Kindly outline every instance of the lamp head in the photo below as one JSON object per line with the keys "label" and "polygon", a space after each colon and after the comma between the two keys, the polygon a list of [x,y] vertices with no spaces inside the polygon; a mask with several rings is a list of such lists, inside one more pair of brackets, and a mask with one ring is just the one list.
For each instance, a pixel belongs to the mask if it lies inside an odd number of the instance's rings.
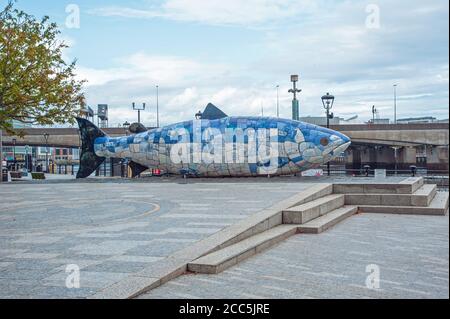
{"label": "lamp head", "polygon": [[334,101],[335,97],[332,95],[328,93],[325,94],[327,95],[322,96],[322,102],[325,109],[331,109],[334,103]]}

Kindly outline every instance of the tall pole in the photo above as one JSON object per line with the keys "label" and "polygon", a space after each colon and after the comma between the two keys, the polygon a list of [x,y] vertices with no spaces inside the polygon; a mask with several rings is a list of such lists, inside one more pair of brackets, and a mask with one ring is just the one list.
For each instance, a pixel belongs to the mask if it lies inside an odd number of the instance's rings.
{"label": "tall pole", "polygon": [[[329,101],[325,102],[327,103],[326,111],[327,123],[327,130],[329,127],[329,121],[330,117],[329,113],[330,107],[329,108],[330,104],[330,102]],[[327,165],[327,175],[330,176],[330,163],[328,160]]]}
{"label": "tall pole", "polygon": [[48,145],[46,142],[46,154],[45,159],[46,157],[45,162],[46,168],[46,172],[49,173],[48,156]]}
{"label": "tall pole", "polygon": [[157,104],[156,102],[157,116],[157,126],[159,129],[160,124],[159,123],[159,85],[156,85],[156,96]]}
{"label": "tall pole", "polygon": [[394,124],[397,124],[397,112],[396,107],[397,109],[397,103],[396,90],[397,84],[395,84],[393,85],[394,89]]}
{"label": "tall pole", "polygon": [[277,118],[279,118],[279,85],[276,86],[277,92]]}
{"label": "tall pole", "polygon": [[302,89],[297,89],[296,84],[296,83],[298,80],[298,75],[291,75],[291,81],[293,84],[293,88],[288,91],[289,93],[293,93],[292,108],[292,119],[298,121],[299,119],[299,103],[296,97],[296,94],[302,91],[300,90]]}
{"label": "tall pole", "polygon": [[[330,114],[330,110],[333,106],[335,97],[334,96],[327,93],[326,95],[322,96],[321,101],[322,99],[323,106],[326,111],[326,121],[327,129],[329,129],[330,119],[334,117],[333,113]],[[327,175],[330,176],[330,163],[328,160],[327,165]]]}

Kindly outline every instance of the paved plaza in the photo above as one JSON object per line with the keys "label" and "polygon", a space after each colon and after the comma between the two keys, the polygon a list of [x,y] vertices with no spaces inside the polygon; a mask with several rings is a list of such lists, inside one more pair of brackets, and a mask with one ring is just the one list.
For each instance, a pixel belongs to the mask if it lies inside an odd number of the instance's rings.
{"label": "paved plaza", "polygon": [[[255,182],[235,183],[230,180],[226,183],[185,183],[179,178],[178,182],[156,183],[87,182],[83,183],[43,183],[33,184],[21,183],[0,185],[0,298],[29,298],[88,297],[152,263],[156,263],[173,253],[222,229],[258,211],[305,189],[310,184],[298,183],[261,183]],[[80,289],[66,289],[66,267],[72,263],[80,267]]]}
{"label": "paved plaza", "polygon": [[[44,182],[25,181],[0,185],[0,298],[88,298],[153,264],[163,263],[167,257],[240,221],[253,214],[309,188],[315,183],[332,180],[325,178],[301,178],[195,179],[167,178],[132,181],[104,179],[72,180],[59,180],[55,177]],[[425,216],[366,214],[358,214],[347,219],[320,235],[296,235],[274,247],[216,275],[185,274],[145,294],[138,298],[448,298],[449,216]],[[66,280],[71,272],[66,272],[68,264],[80,267],[80,288],[66,288]],[[371,265],[378,267],[380,274],[380,289],[366,288],[367,269]],[[370,182],[374,179],[360,178],[356,181]],[[400,178],[390,178],[389,182],[398,182]],[[334,178],[333,181],[342,181],[346,178]]]}
{"label": "paved plaza", "polygon": [[[258,254],[217,275],[192,274],[184,275],[139,297],[140,298],[306,298],[449,298],[449,216],[416,216],[369,214],[359,214],[350,217],[324,233],[318,235],[298,234],[262,253]],[[365,282],[376,265],[380,273],[379,289],[368,289]]]}

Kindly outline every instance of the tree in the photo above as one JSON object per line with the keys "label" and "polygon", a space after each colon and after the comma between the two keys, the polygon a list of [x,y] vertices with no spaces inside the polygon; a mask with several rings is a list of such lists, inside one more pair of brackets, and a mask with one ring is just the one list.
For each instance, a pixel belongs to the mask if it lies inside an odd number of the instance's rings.
{"label": "tree", "polygon": [[58,39],[59,31],[56,24],[48,22],[50,17],[46,16],[39,20],[33,16],[19,10],[14,7],[15,0],[9,0],[8,4],[0,13],[0,130],[4,129],[10,133],[18,133],[13,130],[12,121],[16,120],[23,123],[46,125],[68,123],[74,123],[74,117],[84,105],[84,96],[82,92],[82,86],[85,81],[79,81],[75,79],[75,68],[76,60],[68,64],[63,60],[62,53],[64,49],[68,47],[64,42]]}

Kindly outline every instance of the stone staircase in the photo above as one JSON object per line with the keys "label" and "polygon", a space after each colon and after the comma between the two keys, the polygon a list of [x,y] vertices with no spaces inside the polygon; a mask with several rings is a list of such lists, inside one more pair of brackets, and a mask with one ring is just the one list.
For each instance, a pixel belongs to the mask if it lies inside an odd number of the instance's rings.
{"label": "stone staircase", "polygon": [[233,240],[221,245],[215,250],[187,264],[187,270],[191,272],[213,274],[219,273],[249,257],[264,250],[297,233],[317,234],[322,232],[348,217],[358,212],[370,213],[401,214],[443,215],[448,212],[449,192],[437,192],[436,185],[424,184],[423,178],[409,178],[397,184],[387,183],[369,184],[365,183],[343,184],[335,184],[331,187],[323,187],[315,194],[309,194],[307,199],[285,208],[273,215],[272,222],[269,227],[262,228],[260,223],[256,223],[238,236]]}
{"label": "stone staircase", "polygon": [[338,184],[333,185],[333,192],[339,194],[345,194],[345,205],[357,205],[359,212],[364,213],[404,214],[421,215],[445,215],[448,209],[449,200],[449,196],[448,192],[437,192],[437,186],[432,184],[424,184],[423,178],[410,178],[398,184],[387,184],[383,185],[377,184],[371,187],[370,184],[356,184],[352,185]]}

